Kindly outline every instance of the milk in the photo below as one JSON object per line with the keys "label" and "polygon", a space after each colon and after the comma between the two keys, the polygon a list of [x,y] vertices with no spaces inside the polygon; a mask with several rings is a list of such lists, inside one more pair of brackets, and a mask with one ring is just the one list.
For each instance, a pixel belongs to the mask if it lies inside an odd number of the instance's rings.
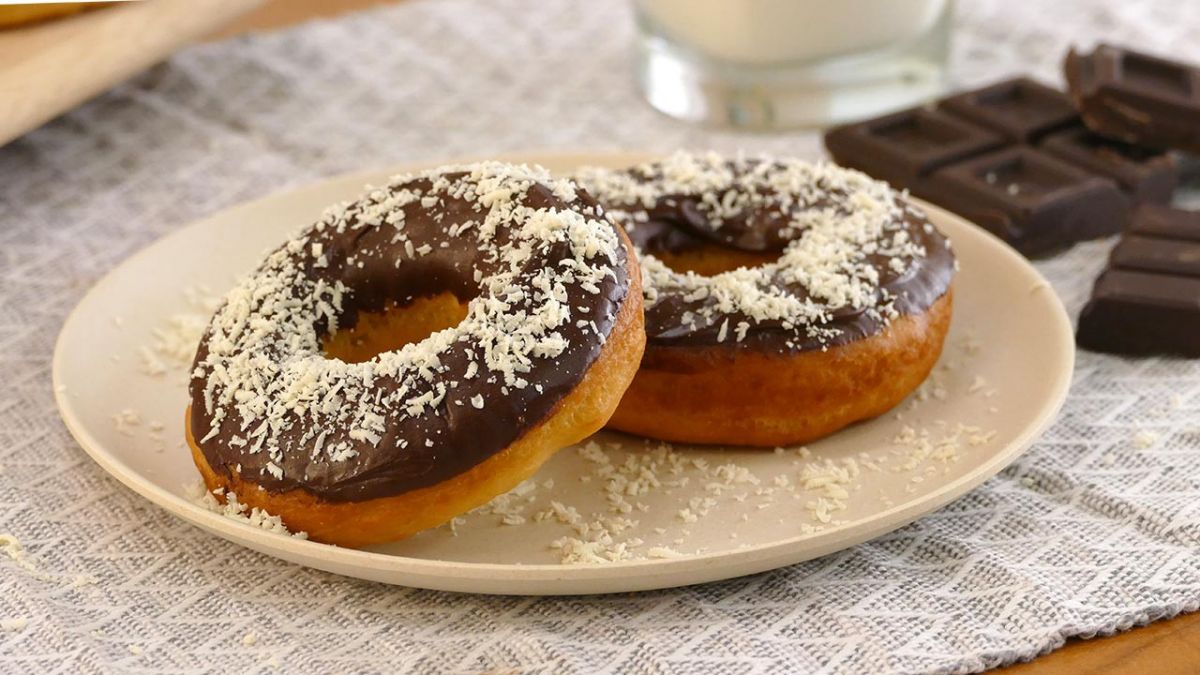
{"label": "milk", "polygon": [[634,0],[644,18],[670,39],[707,57],[744,65],[760,65],[805,62],[874,50],[916,39],[930,30],[942,13],[948,0]]}

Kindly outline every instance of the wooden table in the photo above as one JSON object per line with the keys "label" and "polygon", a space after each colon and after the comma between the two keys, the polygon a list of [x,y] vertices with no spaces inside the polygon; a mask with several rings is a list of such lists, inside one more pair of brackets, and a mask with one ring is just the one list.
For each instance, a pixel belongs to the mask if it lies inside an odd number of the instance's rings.
{"label": "wooden table", "polygon": [[[1028,663],[1004,669],[1013,675],[1083,674],[1094,673],[1114,674],[1118,673],[1167,675],[1200,673],[1200,612],[1129,631],[1112,637],[1088,640],[1072,640],[1062,649]],[[281,27],[317,17],[330,16],[383,3],[388,0],[269,0],[258,9],[244,16],[214,35],[214,39],[252,31]]]}

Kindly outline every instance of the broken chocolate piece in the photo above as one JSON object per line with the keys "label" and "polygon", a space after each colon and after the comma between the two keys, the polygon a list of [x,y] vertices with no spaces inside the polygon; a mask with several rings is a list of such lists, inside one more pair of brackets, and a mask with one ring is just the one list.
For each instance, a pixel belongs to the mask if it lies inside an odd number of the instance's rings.
{"label": "broken chocolate piece", "polygon": [[1148,236],[1187,241],[1200,241],[1200,211],[1185,210],[1161,205],[1141,205],[1134,211],[1127,234]]}
{"label": "broken chocolate piece", "polygon": [[1200,152],[1200,68],[1183,63],[1109,45],[1101,44],[1090,55],[1071,50],[1066,58],[1064,68],[1070,92],[1086,124],[1097,133],[1138,145],[1156,148],[1172,148]]}
{"label": "broken chocolate piece", "polygon": [[1175,160],[1168,154],[1131,145],[1097,135],[1083,126],[1054,133],[1044,138],[1039,147],[1046,152],[1092,172],[1112,179],[1137,203],[1166,203],[1170,201],[1178,183],[1178,172]]}
{"label": "broken chocolate piece", "polygon": [[1135,355],[1156,354],[1174,354],[1200,358],[1200,278],[1114,269],[1109,269],[1097,281],[1091,298],[1081,313],[1077,333],[1077,341],[1080,346],[1096,351]]}
{"label": "broken chocolate piece", "polygon": [[1073,242],[1120,232],[1128,219],[1128,202],[1112,182],[1025,146],[1018,146],[983,155],[936,171],[922,187],[929,200],[946,207],[983,227],[1028,255],[1044,254],[1060,249]]}
{"label": "broken chocolate piece", "polygon": [[1077,342],[1087,349],[1124,354],[1161,353],[1200,357],[1200,213],[1156,205],[1145,205],[1136,210],[1129,231],[1112,251],[1108,268],[1096,282],[1091,298],[1081,313],[1077,333]]}
{"label": "broken chocolate piece", "polygon": [[1068,95],[1027,78],[1022,77],[1003,81],[987,87],[951,96],[940,103],[941,108],[1002,134],[1011,141],[1019,143],[1032,143],[1049,133],[1077,123],[1078,115]]}

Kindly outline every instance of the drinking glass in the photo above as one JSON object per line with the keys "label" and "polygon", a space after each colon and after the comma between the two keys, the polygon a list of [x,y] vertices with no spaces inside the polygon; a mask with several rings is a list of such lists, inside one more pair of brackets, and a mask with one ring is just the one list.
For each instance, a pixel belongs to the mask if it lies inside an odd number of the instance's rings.
{"label": "drinking glass", "polygon": [[952,24],[953,0],[633,0],[638,30],[637,75],[641,89],[651,105],[670,116],[691,121],[765,129],[823,125],[859,119],[931,99],[942,90]]}

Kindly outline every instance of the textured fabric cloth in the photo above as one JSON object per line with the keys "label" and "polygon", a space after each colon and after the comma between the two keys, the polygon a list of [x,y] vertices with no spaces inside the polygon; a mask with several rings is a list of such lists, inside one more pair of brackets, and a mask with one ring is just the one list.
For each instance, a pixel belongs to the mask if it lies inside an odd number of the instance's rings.
{"label": "textured fabric cloth", "polygon": [[[92,672],[169,671],[462,672],[512,668],[522,672],[800,672],[973,671],[1032,657],[1075,637],[1110,632],[1198,608],[1200,578],[1200,362],[1079,354],[1073,389],[1059,420],[1025,457],[966,497],[880,540],[787,569],[700,587],[607,597],[515,598],[466,596],[382,586],[297,567],[207,535],[158,509],[109,478],[80,451],[56,416],[49,371],[53,343],[64,318],[86,289],[127,255],[189,221],[250,198],[340,172],[411,161],[543,149],[740,149],[819,157],[817,134],[753,135],[680,125],[655,113],[640,100],[631,78],[632,24],[625,3],[560,0],[414,0],[401,5],[267,34],[196,47],[0,150],[0,376],[0,532],[23,541],[26,551],[0,537],[0,672]],[[1066,46],[1104,38],[1200,60],[1200,3],[1076,0],[1042,3],[968,0],[961,3],[952,74],[959,85],[1027,70],[1054,82]],[[1109,244],[1094,241],[1039,265],[1073,313],[1078,312]]]}

